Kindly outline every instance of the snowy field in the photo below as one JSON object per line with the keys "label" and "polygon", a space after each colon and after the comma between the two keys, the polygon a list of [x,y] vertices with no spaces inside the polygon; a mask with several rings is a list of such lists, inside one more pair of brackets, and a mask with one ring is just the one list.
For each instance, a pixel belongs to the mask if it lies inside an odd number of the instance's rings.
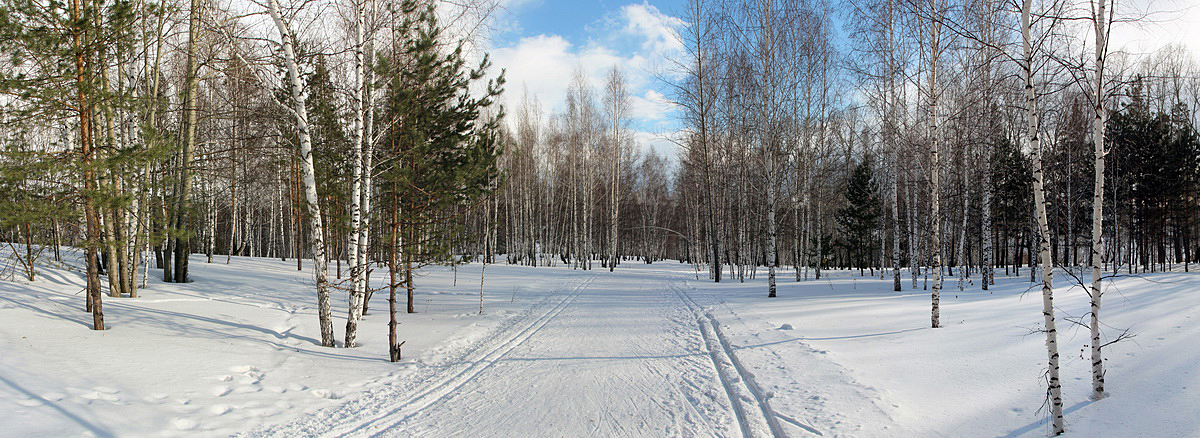
{"label": "snowy field", "polygon": [[[480,265],[428,268],[418,280],[417,314],[401,314],[400,338],[406,341],[402,363],[387,362],[385,293],[375,294],[354,350],[319,348],[311,272],[296,272],[294,261],[240,258],[208,264],[200,256],[192,259],[193,284],[175,285],[153,280],[139,299],[104,299],[107,331],[93,332],[83,306],[81,273],[46,266],[34,284],[10,278],[0,282],[0,437],[98,436],[738,436],[1007,437],[1047,435],[1040,294],[1027,277],[1000,277],[990,294],[971,284],[962,293],[949,281],[942,300],[943,329],[929,329],[929,295],[923,289],[892,292],[889,282],[844,271],[798,284],[782,273],[778,299],[766,299],[765,276],[745,282],[709,283],[689,265],[672,262],[622,264],[616,272],[488,265],[483,314],[479,314]],[[1113,336],[1127,327],[1137,337],[1106,348],[1110,398],[1089,402],[1089,365],[1084,356],[1087,328],[1060,321],[1067,431],[1070,437],[1200,437],[1200,274],[1166,273],[1122,278],[1108,284],[1103,318]],[[1085,293],[1060,275],[1056,301],[1062,318],[1082,318],[1088,305]],[[334,301],[339,340],[344,327],[345,297]],[[384,283],[379,269],[372,285]]]}

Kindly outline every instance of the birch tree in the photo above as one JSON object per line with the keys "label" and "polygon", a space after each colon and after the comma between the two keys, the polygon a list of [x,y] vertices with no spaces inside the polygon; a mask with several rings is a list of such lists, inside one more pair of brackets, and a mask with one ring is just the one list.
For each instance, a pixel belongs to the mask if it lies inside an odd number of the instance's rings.
{"label": "birch tree", "polygon": [[365,49],[366,43],[365,4],[366,0],[349,0],[353,18],[352,33],[353,68],[351,82],[350,99],[353,115],[351,126],[350,146],[353,152],[352,169],[352,181],[350,201],[350,230],[348,234],[347,253],[351,282],[347,320],[344,344],[346,348],[356,347],[357,326],[363,311],[362,301],[365,296],[367,266],[365,260],[367,252],[364,221],[364,204],[368,205],[371,192],[369,182],[364,185],[364,179],[368,178],[372,170],[368,168],[367,145],[368,141],[365,137],[367,96],[365,75],[367,70]]}
{"label": "birch tree", "polygon": [[277,0],[268,0],[268,9],[271,17],[280,36],[281,56],[287,70],[286,77],[292,105],[290,112],[296,122],[303,183],[304,197],[309,218],[309,245],[313,256],[321,339],[322,346],[335,347],[327,271],[327,262],[321,211],[318,201],[317,185],[314,166],[312,141],[307,112],[307,94],[299,70],[299,65],[295,51],[295,37],[288,23],[285,19]]}
{"label": "birch tree", "polygon": [[928,116],[928,135],[930,163],[929,177],[930,183],[930,219],[932,227],[930,247],[931,255],[931,268],[934,278],[932,289],[931,324],[932,328],[940,328],[940,295],[943,281],[942,274],[942,234],[941,199],[941,170],[942,166],[940,155],[941,126],[939,122],[939,99],[940,95],[938,78],[940,58],[944,47],[941,34],[945,5],[944,0],[927,0],[928,9],[923,12],[922,39],[926,50],[925,54],[927,87],[923,91],[927,100]]}
{"label": "birch tree", "polygon": [[1038,236],[1039,259],[1042,278],[1043,312],[1048,362],[1047,377],[1048,386],[1047,390],[1052,424],[1052,435],[1060,435],[1064,432],[1063,405],[1059,372],[1059,358],[1053,299],[1053,263],[1050,242],[1050,232],[1047,215],[1044,179],[1044,163],[1040,132],[1040,115],[1038,111],[1038,95],[1034,85],[1034,42],[1031,34],[1032,0],[1023,0],[1021,12],[1021,26],[1023,55],[1020,59],[1020,65],[1024,79],[1026,123],[1026,131],[1025,135],[1031,149],[1033,165],[1033,190]]}
{"label": "birch tree", "polygon": [[1091,231],[1091,248],[1089,260],[1091,266],[1090,303],[1090,338],[1092,386],[1092,400],[1099,400],[1105,396],[1105,376],[1103,364],[1100,324],[1100,316],[1102,292],[1101,285],[1101,264],[1104,253],[1103,230],[1103,207],[1105,183],[1105,158],[1107,153],[1105,146],[1107,107],[1107,93],[1105,81],[1105,68],[1111,19],[1115,7],[1108,9],[1107,0],[1091,0],[1091,14],[1095,39],[1094,54],[1094,82],[1092,86],[1094,110],[1093,134],[1094,174]]}
{"label": "birch tree", "polygon": [[714,81],[712,73],[715,54],[711,45],[714,37],[709,10],[704,0],[689,0],[686,12],[692,25],[686,27],[688,32],[682,39],[686,40],[687,64],[684,69],[687,73],[686,84],[677,89],[681,96],[676,100],[683,104],[688,121],[695,131],[687,140],[687,148],[698,155],[702,183],[705,193],[703,197],[704,233],[708,251],[709,275],[713,281],[719,283],[722,275],[716,205],[716,189],[714,181],[714,152],[710,126],[714,115]]}
{"label": "birch tree", "polygon": [[628,123],[628,91],[623,76],[618,68],[614,66],[609,72],[606,84],[604,102],[611,125],[610,140],[610,145],[612,149],[610,176],[610,234],[608,268],[611,273],[619,261],[618,241],[621,194],[620,177],[623,158],[623,146],[626,136],[625,127]]}

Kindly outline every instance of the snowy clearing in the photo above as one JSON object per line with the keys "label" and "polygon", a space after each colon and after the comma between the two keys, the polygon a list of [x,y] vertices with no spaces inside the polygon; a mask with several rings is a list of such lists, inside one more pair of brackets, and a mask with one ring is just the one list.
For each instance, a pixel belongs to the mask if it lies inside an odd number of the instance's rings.
{"label": "snowy clearing", "polygon": [[[232,264],[207,264],[199,256],[192,261],[194,283],[166,284],[152,279],[142,298],[104,299],[109,331],[91,332],[83,306],[81,273],[46,266],[37,282],[0,281],[0,436],[744,436],[1045,436],[1049,430],[1043,406],[1045,355],[1039,334],[1040,294],[1029,289],[1028,275],[1000,278],[992,291],[943,291],[944,329],[928,329],[929,296],[922,290],[890,292],[890,282],[842,271],[806,282],[780,282],[780,298],[765,299],[765,279],[714,284],[696,276],[693,266],[671,262],[622,264],[616,272],[488,265],[484,313],[479,315],[479,265],[428,268],[418,281],[417,314],[400,316],[405,358],[399,365],[387,362],[386,295],[377,292],[362,326],[359,349],[319,348],[310,272],[296,272],[294,260],[235,258]],[[1128,327],[1137,337],[1106,348],[1110,398],[1088,401],[1087,329],[1065,321],[1061,325],[1067,429],[1070,436],[1196,436],[1200,431],[1200,395],[1196,391],[1200,358],[1193,341],[1199,336],[1200,275],[1168,273],[1118,279],[1109,286],[1105,320],[1111,337]],[[1060,278],[1056,302],[1063,318],[1080,318],[1087,309],[1087,296]],[[339,337],[345,322],[345,296],[334,301]]]}

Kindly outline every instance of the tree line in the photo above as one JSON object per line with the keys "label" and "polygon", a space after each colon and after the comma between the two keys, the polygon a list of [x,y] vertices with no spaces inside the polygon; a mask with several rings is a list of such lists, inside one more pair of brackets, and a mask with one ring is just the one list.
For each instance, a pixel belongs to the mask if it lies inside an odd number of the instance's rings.
{"label": "tree line", "polygon": [[[433,2],[416,0],[392,1],[355,0],[338,3],[337,27],[306,27],[327,13],[304,3],[259,2],[246,12],[197,0],[184,4],[147,1],[76,0],[69,3],[15,0],[0,5],[0,49],[11,55],[0,61],[3,147],[0,208],[4,235],[28,280],[36,278],[36,261],[49,247],[55,262],[63,262],[62,245],[81,248],[87,281],[86,308],[96,330],[104,330],[102,296],[136,298],[154,267],[166,282],[189,282],[188,256],[201,252],[210,264],[221,254],[228,264],[233,255],[295,259],[299,270],[310,258],[317,297],[322,346],[335,346],[330,295],[349,298],[344,346],[356,344],[357,324],[373,291],[387,289],[391,303],[392,360],[401,359],[395,328],[397,294],[407,293],[412,312],[413,270],[427,263],[449,259],[448,236],[461,228],[447,225],[500,185],[501,122],[503,114],[495,100],[504,89],[503,73],[489,72],[490,60],[466,54],[467,37],[448,33]],[[372,261],[385,266],[392,281],[382,287],[368,287]],[[478,17],[490,5],[479,3],[459,8],[460,17]],[[269,17],[271,26],[254,26],[247,17]],[[321,31],[340,36],[327,41]]]}

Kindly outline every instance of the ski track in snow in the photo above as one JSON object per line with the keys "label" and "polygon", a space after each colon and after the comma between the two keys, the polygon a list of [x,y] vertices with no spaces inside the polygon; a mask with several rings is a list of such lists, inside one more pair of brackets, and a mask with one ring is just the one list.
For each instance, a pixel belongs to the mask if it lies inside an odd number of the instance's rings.
{"label": "ski track in snow", "polygon": [[[340,406],[320,411],[297,421],[253,431],[248,436],[319,436],[506,435],[517,430],[541,435],[606,436],[786,436],[764,394],[739,361],[715,318],[670,279],[646,277],[644,282],[630,284],[627,278],[608,277],[598,282],[595,274],[569,282],[559,293],[549,295],[524,314],[511,319],[441,367],[431,366],[417,371],[433,373],[415,377],[407,384],[396,377]],[[814,427],[794,423],[811,434],[822,435]]]}
{"label": "ski track in snow", "polygon": [[[694,315],[701,334],[705,341],[714,369],[718,374],[735,411],[743,436],[754,436],[762,434],[766,430],[772,435],[778,437],[786,436],[767,400],[762,391],[735,355],[728,338],[724,336],[715,317],[698,304],[681,288],[670,282],[663,284],[677,295],[684,304]],[[823,435],[813,427],[796,423],[796,425],[816,435]]]}

